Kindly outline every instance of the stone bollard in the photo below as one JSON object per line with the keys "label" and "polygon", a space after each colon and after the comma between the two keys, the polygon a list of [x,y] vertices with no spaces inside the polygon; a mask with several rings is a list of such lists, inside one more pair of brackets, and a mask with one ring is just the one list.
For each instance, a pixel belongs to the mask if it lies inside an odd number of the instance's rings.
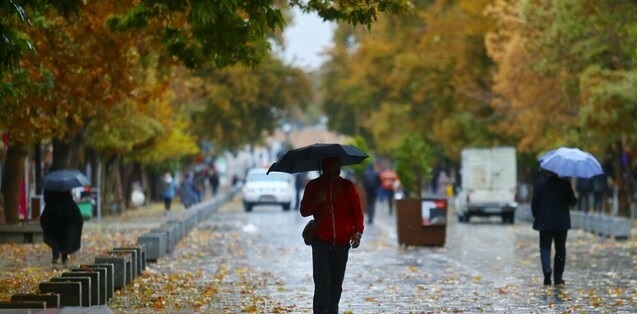
{"label": "stone bollard", "polygon": [[37,294],[25,293],[19,293],[11,296],[11,302],[23,302],[27,301],[46,302],[46,308],[56,308],[60,307],[60,295],[56,293],[41,293]]}
{"label": "stone bollard", "polygon": [[571,218],[571,227],[574,229],[581,229],[582,227],[583,213],[579,211],[572,211],[570,212]]}
{"label": "stone bollard", "polygon": [[91,294],[91,281],[90,277],[53,277],[49,279],[52,282],[79,282],[81,285],[81,302],[79,306],[87,307],[92,305]]}
{"label": "stone bollard", "polygon": [[183,221],[177,220],[169,220],[165,223],[170,226],[174,226],[175,232],[175,237],[178,243],[186,234]]}
{"label": "stone bollard", "polygon": [[621,217],[612,217],[609,221],[610,229],[612,232],[608,235],[617,239],[624,240],[629,238],[631,234],[632,221],[630,219]]}
{"label": "stone bollard", "polygon": [[104,303],[108,303],[112,298],[114,294],[114,265],[110,263],[105,263],[101,264],[84,264],[80,265],[80,269],[90,269],[98,272],[103,274],[101,278],[104,278],[105,284],[104,283],[105,290],[102,295],[104,296]]}
{"label": "stone bollard", "polygon": [[126,284],[130,284],[134,278],[135,279],[138,275],[137,270],[138,258],[137,251],[132,249],[114,249],[108,252],[110,254],[126,255],[126,254],[130,255],[130,260],[131,260],[130,264],[127,264],[127,279]]}
{"label": "stone bollard", "polygon": [[[30,311],[19,311],[16,309],[46,309],[47,307],[45,301],[0,301],[0,313],[33,313]],[[9,310],[9,312],[5,312],[5,308]]]}
{"label": "stone bollard", "polygon": [[611,235],[613,232],[611,229],[611,223],[610,225],[611,220],[609,216],[605,215],[599,215],[597,219],[596,227],[595,228],[595,232],[597,235],[604,236],[606,237]]}
{"label": "stone bollard", "polygon": [[107,291],[106,272],[105,268],[94,269],[90,268],[72,268],[71,273],[82,275],[85,273],[89,273],[85,275],[90,276],[92,280],[92,284],[95,288],[97,294],[96,296],[92,295],[93,305],[105,305],[107,299],[106,295]]}
{"label": "stone bollard", "polygon": [[173,227],[166,225],[159,226],[161,227],[150,229],[148,233],[155,234],[164,234],[166,239],[166,250],[165,254],[172,252],[174,247],[175,247],[177,242],[175,236],[175,231]]}
{"label": "stone bollard", "polygon": [[167,247],[166,233],[147,233],[138,237],[138,244],[145,246],[146,250],[146,261],[156,262],[160,258],[166,255]]}
{"label": "stone bollard", "polygon": [[60,297],[60,307],[69,306],[82,306],[82,286],[81,282],[75,281],[69,281],[65,279],[65,281],[53,282],[40,282],[38,288],[41,293],[57,293]]}
{"label": "stone bollard", "polygon": [[134,245],[114,248],[113,251],[123,251],[125,252],[130,251],[134,251],[136,254],[136,268],[135,268],[137,276],[140,276],[142,272],[146,269],[146,258],[145,245],[141,244],[137,244],[139,245]]}
{"label": "stone bollard", "polygon": [[194,212],[188,211],[184,220],[184,228],[186,233],[188,233],[194,229],[197,225],[199,221],[198,220],[198,215]]}
{"label": "stone bollard", "polygon": [[127,264],[130,265],[130,254],[118,255],[108,254],[108,255],[95,256],[95,263],[97,264],[104,263],[113,264],[114,289],[119,290],[124,289],[128,280],[127,275],[128,271]]}
{"label": "stone bollard", "polygon": [[595,217],[594,219],[594,214],[590,213],[586,213],[583,215],[582,224],[582,229],[585,231],[589,232],[593,232],[594,228],[594,223]]}
{"label": "stone bollard", "polygon": [[99,273],[90,270],[86,271],[80,270],[78,271],[65,272],[60,275],[63,277],[86,277],[90,278],[90,291],[89,289],[90,297],[90,301],[91,303],[86,306],[98,305],[102,305],[100,298],[101,292],[103,288],[101,286],[102,284],[99,279]]}

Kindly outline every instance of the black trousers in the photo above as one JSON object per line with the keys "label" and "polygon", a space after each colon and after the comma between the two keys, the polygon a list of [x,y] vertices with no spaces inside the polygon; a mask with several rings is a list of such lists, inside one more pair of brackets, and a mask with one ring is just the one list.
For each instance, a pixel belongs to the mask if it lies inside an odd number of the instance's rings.
{"label": "black trousers", "polygon": [[[543,273],[546,277],[553,273],[553,277],[556,282],[562,280],[562,276],[565,268],[566,250],[565,243],[566,245],[567,234],[568,230],[541,230],[539,243],[540,249],[540,255]],[[551,270],[551,249],[553,242],[555,247],[555,254],[553,268]]]}
{"label": "black trousers", "polygon": [[376,189],[366,189],[367,212],[367,214],[369,223],[373,223],[375,212],[376,202],[377,198]]}
{"label": "black trousers", "polygon": [[314,289],[313,308],[313,313],[329,313],[338,314],[338,306],[342,292],[342,288],[350,246],[348,245],[332,245],[323,241],[315,238],[312,247]]}

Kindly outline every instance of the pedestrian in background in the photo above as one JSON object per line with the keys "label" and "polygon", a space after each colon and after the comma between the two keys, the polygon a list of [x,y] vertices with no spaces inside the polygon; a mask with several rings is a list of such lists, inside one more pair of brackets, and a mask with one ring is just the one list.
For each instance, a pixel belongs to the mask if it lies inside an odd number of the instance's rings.
{"label": "pedestrian in background", "polygon": [[301,193],[303,190],[307,182],[307,172],[300,172],[295,174],[295,208],[297,211],[300,207]]}
{"label": "pedestrian in background", "polygon": [[62,263],[66,264],[69,255],[80,249],[81,245],[81,237],[83,225],[83,218],[80,210],[72,195],[71,191],[60,192],[44,190],[44,199],[45,205],[43,213],[40,218],[40,222],[43,232],[43,240],[52,249],[52,263],[56,264],[61,255]]}
{"label": "pedestrian in background", "polygon": [[593,189],[593,195],[594,203],[593,207],[595,212],[598,213],[604,212],[605,203],[607,198],[608,192],[608,179],[605,173],[592,177]]}
{"label": "pedestrian in background", "polygon": [[339,158],[326,158],[321,160],[321,166],[322,172],[320,176],[308,182],[301,202],[300,213],[303,217],[313,215],[317,225],[312,244],[313,274],[314,286],[313,309],[314,313],[338,313],[338,306],[342,292],[342,287],[350,248],[355,248],[359,246],[364,227],[364,219],[358,193],[352,181],[345,179],[340,176],[341,163]]}
{"label": "pedestrian in background", "polygon": [[176,194],[176,184],[172,176],[169,172],[166,172],[163,179],[162,186],[162,196],[164,201],[165,213],[171,210],[172,201]]}
{"label": "pedestrian in background", "polygon": [[199,195],[200,197],[198,187],[196,183],[193,178],[193,174],[188,172],[184,173],[184,178],[180,186],[180,195],[181,201],[185,208],[188,208],[200,202]]}
{"label": "pedestrian in background", "polygon": [[[574,206],[577,202],[573,190],[569,181],[550,171],[542,170],[546,172],[546,176],[538,181],[534,188],[531,205],[532,213],[534,218],[533,229],[539,230],[539,242],[541,263],[544,276],[544,285],[551,285],[551,274],[553,276],[555,286],[564,284],[563,273],[565,268],[566,250],[566,242],[568,230],[571,228],[570,213],[570,207]],[[554,242],[555,252],[553,270],[551,267],[551,248]]]}
{"label": "pedestrian in background", "polygon": [[363,185],[365,190],[367,207],[366,211],[368,219],[368,224],[373,224],[374,217],[377,197],[377,192],[380,186],[380,177],[372,164],[371,164],[366,167],[363,178]]}
{"label": "pedestrian in background", "polygon": [[593,191],[593,183],[592,179],[588,178],[577,178],[575,186],[576,186],[577,198],[578,199],[577,206],[578,211],[585,212],[585,213],[589,212],[590,208],[590,197]]}
{"label": "pedestrian in background", "polygon": [[219,172],[214,166],[211,170],[211,175],[210,173],[209,181],[211,188],[212,197],[216,196],[218,192],[218,190],[220,183]]}
{"label": "pedestrian in background", "polygon": [[396,172],[390,168],[387,168],[380,172],[381,189],[385,195],[383,196],[387,198],[387,202],[389,210],[389,214],[392,215],[393,211],[394,195],[394,190],[395,184],[398,179]]}

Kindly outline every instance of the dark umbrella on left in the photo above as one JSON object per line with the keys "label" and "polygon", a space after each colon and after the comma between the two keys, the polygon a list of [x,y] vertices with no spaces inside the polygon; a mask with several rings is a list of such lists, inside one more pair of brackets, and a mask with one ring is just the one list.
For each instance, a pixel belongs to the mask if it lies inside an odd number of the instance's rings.
{"label": "dark umbrella on left", "polygon": [[90,180],[83,174],[77,170],[64,169],[51,172],[44,176],[43,181],[43,189],[49,191],[59,191],[57,192],[69,191],[74,188],[84,186],[90,185]]}

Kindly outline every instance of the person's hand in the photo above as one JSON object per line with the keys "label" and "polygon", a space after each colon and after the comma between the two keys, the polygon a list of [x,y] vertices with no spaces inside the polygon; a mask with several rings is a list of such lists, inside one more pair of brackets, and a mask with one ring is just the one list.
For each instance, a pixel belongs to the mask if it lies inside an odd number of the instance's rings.
{"label": "person's hand", "polygon": [[350,239],[350,243],[351,247],[355,249],[355,248],[359,247],[362,235],[359,233],[357,232],[353,234],[352,235]]}

